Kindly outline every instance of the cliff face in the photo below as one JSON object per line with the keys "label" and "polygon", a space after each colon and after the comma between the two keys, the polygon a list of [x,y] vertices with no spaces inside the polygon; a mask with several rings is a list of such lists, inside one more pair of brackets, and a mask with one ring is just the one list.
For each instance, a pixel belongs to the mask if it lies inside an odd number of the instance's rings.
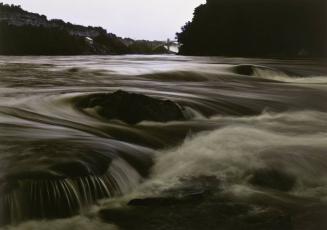
{"label": "cliff face", "polygon": [[23,10],[18,6],[14,6],[4,5],[0,2],[0,21],[8,23],[9,25],[22,26],[26,25],[41,26],[46,26],[48,23],[46,16],[27,12]]}
{"label": "cliff face", "polygon": [[188,22],[177,35],[178,40],[181,44],[180,53],[186,55],[206,55],[229,56],[270,57],[326,57],[327,49],[326,43],[327,39],[327,6],[325,0],[207,0],[207,3],[202,5],[195,9],[192,22]]}
{"label": "cliff face", "polygon": [[89,54],[123,54],[128,53],[128,48],[120,41],[118,37],[108,34],[107,31],[100,27],[86,27],[65,22],[61,20],[48,20],[46,16],[28,12],[22,9],[18,6],[11,5],[11,6],[0,3],[0,54],[9,55],[66,55]]}
{"label": "cliff face", "polygon": [[93,38],[106,33],[106,30],[100,27],[90,27],[92,26],[87,27],[78,25],[74,25],[70,23],[67,23],[62,20],[56,19],[50,20],[49,21],[45,15],[41,15],[25,11],[18,6],[12,6],[0,4],[0,22],[4,22],[9,25],[16,26],[28,26],[39,27],[58,28],[66,30],[72,35],[83,37],[89,37]]}
{"label": "cliff face", "polygon": [[140,45],[138,41],[134,41],[133,39],[129,39],[128,45],[125,40],[111,33],[107,33],[105,29],[98,27],[84,26],[71,24],[58,19],[48,20],[46,16],[28,12],[22,9],[18,6],[11,5],[11,6],[0,3],[0,55],[70,55],[93,54],[124,54],[135,53],[144,54],[165,53],[169,52],[165,49],[157,49],[158,45],[152,45],[155,43],[148,41],[144,41],[145,46]]}

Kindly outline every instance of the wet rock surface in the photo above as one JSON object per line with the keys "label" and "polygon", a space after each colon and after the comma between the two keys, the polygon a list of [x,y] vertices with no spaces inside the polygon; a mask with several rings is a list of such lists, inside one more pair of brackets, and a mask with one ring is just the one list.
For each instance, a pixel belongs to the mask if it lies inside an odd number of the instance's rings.
{"label": "wet rock surface", "polygon": [[296,178],[293,176],[289,174],[279,171],[272,169],[261,169],[254,171],[249,180],[249,182],[253,185],[261,187],[266,188],[282,191],[286,192],[292,190],[296,183]]}
{"label": "wet rock surface", "polygon": [[135,93],[131,93],[120,90],[113,93],[95,94],[84,97],[77,104],[77,108],[84,109],[95,108],[97,113],[102,117],[109,120],[115,119],[120,120],[129,124],[136,124],[142,121],[147,121],[164,122],[185,120],[187,119],[183,112],[184,108],[175,102],[168,100],[163,100]]}
{"label": "wet rock surface", "polygon": [[251,65],[238,65],[234,67],[233,66],[233,71],[238,74],[243,75],[253,75],[255,70],[255,66]]}
{"label": "wet rock surface", "polygon": [[[121,177],[126,176],[124,172],[132,169],[135,170],[135,180],[131,180],[124,184],[124,188],[128,188],[129,183],[137,183],[139,177],[138,166],[144,174],[151,163],[150,159],[139,157],[137,159],[126,152],[121,154],[122,158],[116,157],[114,149],[110,149],[103,150],[99,145],[95,146],[90,143],[83,143],[65,140],[68,143],[62,143],[60,140],[49,142],[46,140],[30,143],[25,143],[23,151],[13,148],[11,150],[16,153],[13,158],[17,164],[8,164],[4,166],[6,174],[0,175],[0,226],[12,223],[17,223],[30,220],[66,218],[79,214],[80,210],[94,204],[97,200],[110,198],[121,195],[122,188],[119,183]],[[27,167],[21,167],[24,162]],[[37,163],[38,167],[31,167]],[[120,165],[120,170],[116,169]]]}
{"label": "wet rock surface", "polygon": [[101,210],[99,214],[102,220],[106,222],[115,223],[123,229],[130,230],[136,229],[151,230],[157,229],[168,230],[172,229],[183,230],[216,229],[237,230],[241,229],[262,230],[288,230],[293,229],[290,215],[279,209],[273,209],[263,208],[258,215],[254,206],[244,203],[225,200],[223,198],[206,196],[200,199],[192,197],[184,198],[180,199],[176,198],[149,198],[130,201],[128,208],[110,209],[110,208]]}
{"label": "wet rock surface", "polygon": [[283,208],[274,205],[262,204],[258,204],[254,201],[250,203],[246,201],[239,200],[232,196],[227,195],[223,193],[221,181],[215,177],[211,176],[202,176],[195,178],[181,179],[182,184],[177,188],[164,191],[162,196],[137,198],[131,200],[118,208],[103,208],[99,213],[100,218],[105,222],[114,223],[124,230],[132,230],[136,229],[149,230],[169,230],[173,229],[180,230],[218,229],[231,230],[247,229],[252,230],[289,230],[293,229],[292,214]]}

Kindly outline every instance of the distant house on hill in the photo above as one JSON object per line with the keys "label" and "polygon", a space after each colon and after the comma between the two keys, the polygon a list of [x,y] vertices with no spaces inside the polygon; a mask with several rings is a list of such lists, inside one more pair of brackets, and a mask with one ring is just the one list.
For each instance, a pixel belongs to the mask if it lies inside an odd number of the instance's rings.
{"label": "distant house on hill", "polygon": [[89,37],[85,37],[85,41],[90,45],[93,45],[94,43],[93,39]]}

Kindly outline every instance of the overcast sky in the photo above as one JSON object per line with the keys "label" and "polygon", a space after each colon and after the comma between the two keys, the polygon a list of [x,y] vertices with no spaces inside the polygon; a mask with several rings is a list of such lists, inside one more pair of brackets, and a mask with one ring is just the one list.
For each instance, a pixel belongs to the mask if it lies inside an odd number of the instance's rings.
{"label": "overcast sky", "polygon": [[175,32],[179,31],[182,25],[192,18],[194,8],[202,3],[205,3],[205,0],[0,0],[0,2],[11,4],[20,5],[26,10],[46,15],[50,19],[56,18],[71,22],[75,24],[101,26],[105,28],[109,31],[123,37],[130,37],[135,39],[164,40],[168,38],[173,39],[175,36]]}

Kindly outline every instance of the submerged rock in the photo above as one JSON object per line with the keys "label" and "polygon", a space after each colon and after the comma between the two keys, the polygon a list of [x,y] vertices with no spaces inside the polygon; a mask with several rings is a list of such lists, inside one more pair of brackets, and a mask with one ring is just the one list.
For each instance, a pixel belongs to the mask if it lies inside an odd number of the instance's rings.
{"label": "submerged rock", "polygon": [[260,212],[256,211],[264,209],[264,207],[254,206],[250,204],[221,199],[211,196],[204,196],[200,199],[175,199],[151,198],[133,201],[134,205],[122,206],[118,208],[108,207],[100,210],[98,214],[104,222],[113,223],[123,229],[136,230],[140,229],[155,230],[159,229],[164,230],[169,230],[173,229],[180,230],[219,229],[230,230],[248,229],[255,230],[293,230],[290,215],[280,210],[267,210]]}
{"label": "submerged rock", "polygon": [[45,140],[26,143],[11,149],[12,155],[7,164],[3,164],[3,172],[0,176],[0,227],[7,224],[18,223],[31,220],[46,219],[53,219],[70,217],[78,214],[81,209],[85,209],[94,204],[98,200],[105,199],[120,195],[127,191],[137,184],[150,166],[152,162],[150,156],[139,153],[134,148],[130,150],[127,148],[123,150],[118,154],[114,148],[97,145],[93,143],[82,143],[78,141],[67,140],[63,141],[59,140]]}
{"label": "submerged rock", "polygon": [[139,199],[133,199],[127,203],[130,206],[156,206],[160,207],[161,206],[172,205],[190,202],[194,202],[201,201],[204,197],[206,195],[205,191],[197,191],[199,192],[194,192],[183,197],[154,197]]}
{"label": "submerged rock", "polygon": [[243,64],[245,65],[238,65],[234,67],[233,66],[233,71],[238,74],[243,75],[249,75],[249,76],[254,74],[255,68],[255,66],[251,65],[247,65]]}
{"label": "submerged rock", "polygon": [[136,124],[142,121],[149,121],[164,122],[173,121],[186,120],[183,107],[173,101],[154,98],[140,94],[126,92],[121,90],[119,90],[113,93],[106,93],[89,95],[81,99],[77,104],[77,108],[84,109],[95,108],[99,115],[109,120],[116,119],[123,121],[129,124]]}
{"label": "submerged rock", "polygon": [[177,198],[173,197],[152,197],[152,198],[134,199],[128,202],[128,205],[131,206],[156,206],[161,207],[159,206],[173,205],[176,203],[180,202],[179,201]]}
{"label": "submerged rock", "polygon": [[206,196],[210,196],[214,193],[221,190],[220,181],[217,177],[213,176],[199,176],[195,177],[180,178],[181,185],[176,187],[167,189],[162,191],[162,196],[156,197],[149,197],[132,199],[128,203],[129,206],[162,206],[179,204],[188,203],[201,202]]}
{"label": "submerged rock", "polygon": [[254,171],[251,176],[249,182],[253,185],[277,190],[282,191],[288,191],[292,190],[296,183],[296,178],[291,175],[288,174],[274,169],[261,169]]}
{"label": "submerged rock", "polygon": [[279,75],[285,75],[284,71],[280,70],[281,69],[276,69],[266,66],[255,65],[247,64],[243,64],[239,65],[232,67],[233,72],[237,73],[235,74],[251,76],[257,75],[258,71],[264,71],[265,73],[269,73],[271,76],[272,74]]}

